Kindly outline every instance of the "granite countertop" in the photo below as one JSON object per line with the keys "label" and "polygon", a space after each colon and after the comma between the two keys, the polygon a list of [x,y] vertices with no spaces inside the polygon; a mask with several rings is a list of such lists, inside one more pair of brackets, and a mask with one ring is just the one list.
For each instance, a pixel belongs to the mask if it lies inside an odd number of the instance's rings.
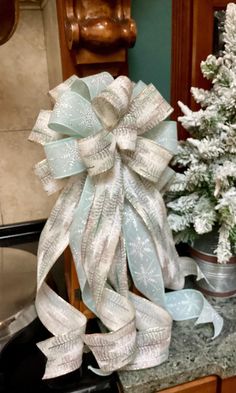
{"label": "granite countertop", "polygon": [[138,371],[123,371],[119,372],[119,376],[121,384],[125,393],[151,393],[206,376],[213,375],[217,375],[223,379],[236,375],[236,353],[235,349],[236,341],[236,297],[225,299],[207,297],[209,301],[224,319],[224,326],[220,336],[212,341],[213,329],[212,324],[194,325],[194,320],[173,323],[172,336],[168,361],[156,367]]}

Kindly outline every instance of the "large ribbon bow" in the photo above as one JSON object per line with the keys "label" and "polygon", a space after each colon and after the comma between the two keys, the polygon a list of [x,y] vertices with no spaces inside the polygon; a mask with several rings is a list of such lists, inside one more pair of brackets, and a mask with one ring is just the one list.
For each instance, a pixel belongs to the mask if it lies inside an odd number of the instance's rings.
{"label": "large ribbon bow", "polygon": [[[36,165],[36,170],[49,194],[63,188],[41,235],[38,252],[38,286],[36,304],[38,315],[53,337],[37,345],[48,359],[44,378],[52,378],[74,370],[81,366],[84,342],[95,355],[100,370],[93,370],[102,374],[119,369],[138,369],[158,365],[167,359],[171,334],[172,318],[179,320],[198,317],[198,323],[213,322],[217,336],[222,328],[222,319],[197,291],[187,290],[165,293],[165,287],[176,290],[183,288],[185,275],[192,274],[202,277],[192,259],[178,257],[167,221],[165,208],[161,193],[174,175],[168,164],[172,156],[171,149],[176,140],[173,134],[173,122],[163,122],[172,110],[153,85],[146,86],[142,81],[135,85],[124,75],[114,80],[108,72],[81,79],[73,76],[50,93],[57,102],[53,111],[42,111],[29,138],[44,145],[47,159]],[[105,332],[94,334],[85,334],[86,317],[56,294],[45,282],[48,272],[69,243],[71,248],[80,284],[83,301],[100,319]],[[128,262],[130,274],[136,287],[146,298],[137,295],[129,291],[129,281],[126,258]]]}

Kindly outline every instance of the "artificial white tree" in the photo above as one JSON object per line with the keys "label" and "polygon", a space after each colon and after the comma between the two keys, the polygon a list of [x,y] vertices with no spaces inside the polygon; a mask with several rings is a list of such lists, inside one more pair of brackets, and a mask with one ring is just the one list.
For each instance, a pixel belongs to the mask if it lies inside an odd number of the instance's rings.
{"label": "artificial white tree", "polygon": [[216,252],[219,263],[226,263],[236,251],[236,5],[231,3],[227,6],[224,37],[225,46],[222,57],[217,58],[213,55],[209,55],[205,61],[201,63],[201,71],[206,78],[212,81],[212,89],[206,90],[192,87],[191,92],[195,100],[202,108],[198,111],[194,112],[181,102],[178,103],[184,115],[178,119],[191,135],[186,141],[180,142],[178,152],[174,159],[174,163],[185,169],[182,173],[178,173],[167,194],[168,220],[177,242],[193,242],[196,236],[211,232],[213,228],[217,227],[219,232],[218,244]]}

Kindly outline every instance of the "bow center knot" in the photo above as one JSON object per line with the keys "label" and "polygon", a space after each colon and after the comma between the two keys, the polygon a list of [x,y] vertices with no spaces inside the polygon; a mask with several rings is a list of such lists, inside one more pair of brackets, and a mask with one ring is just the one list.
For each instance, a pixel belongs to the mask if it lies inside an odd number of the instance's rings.
{"label": "bow center knot", "polygon": [[81,157],[88,171],[88,174],[92,176],[105,172],[111,168],[114,164],[116,146],[118,146],[120,150],[129,150],[134,151],[136,146],[137,132],[136,128],[128,125],[131,124],[129,110],[133,88],[132,82],[125,76],[120,76],[96,97],[91,102],[93,110],[103,126],[103,130],[97,134],[79,141],[79,148]]}
{"label": "bow center knot", "polygon": [[111,131],[116,127],[120,120],[125,114],[128,110],[132,94],[132,82],[125,76],[121,76],[116,79],[104,90],[97,96],[93,99],[91,103],[93,109],[101,123],[106,130]]}
{"label": "bow center knot", "polygon": [[136,146],[137,132],[137,127],[133,124],[132,117],[130,110],[132,103],[133,83],[125,76],[120,76],[112,83],[100,94],[92,100],[92,107],[105,130],[112,132],[115,138],[117,146],[122,150],[129,150],[134,151]]}

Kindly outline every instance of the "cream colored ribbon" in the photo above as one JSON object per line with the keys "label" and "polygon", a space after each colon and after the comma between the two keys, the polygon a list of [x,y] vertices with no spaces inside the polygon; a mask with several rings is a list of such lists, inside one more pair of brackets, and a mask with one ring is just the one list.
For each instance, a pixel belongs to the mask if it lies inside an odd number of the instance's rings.
{"label": "cream colored ribbon", "polygon": [[[168,358],[168,351],[171,335],[172,317],[176,304],[180,305],[179,296],[165,296],[164,288],[182,289],[185,275],[194,274],[202,277],[192,260],[182,259],[177,255],[171,233],[167,223],[165,207],[160,193],[171,179],[173,172],[167,167],[173,153],[157,142],[163,120],[171,113],[172,109],[152,85],[147,86],[140,82],[135,86],[127,77],[119,77],[114,81],[109,74],[103,73],[91,77],[80,79],[73,77],[51,92],[57,103],[48,120],[48,112],[42,112],[29,138],[44,145],[47,159],[37,165],[36,171],[48,192],[62,191],[41,235],[38,253],[38,288],[36,302],[38,315],[53,337],[37,345],[48,358],[44,378],[52,378],[72,371],[81,366],[84,342],[92,351],[102,374],[119,369],[138,369],[158,365]],[[51,268],[69,243],[72,251],[84,301],[98,317],[108,333],[85,334],[86,317],[58,296],[44,281]],[[209,321],[214,323],[216,336],[222,328],[222,320],[204,299],[201,294],[180,291],[188,304],[188,311],[182,314],[182,319],[198,317],[200,322]],[[136,287],[148,298],[148,300],[129,292],[126,253],[128,257],[130,271]],[[145,260],[152,266],[153,276],[149,273],[143,274]],[[190,303],[195,294],[194,308]],[[139,248],[139,243],[144,245],[143,249]]]}

